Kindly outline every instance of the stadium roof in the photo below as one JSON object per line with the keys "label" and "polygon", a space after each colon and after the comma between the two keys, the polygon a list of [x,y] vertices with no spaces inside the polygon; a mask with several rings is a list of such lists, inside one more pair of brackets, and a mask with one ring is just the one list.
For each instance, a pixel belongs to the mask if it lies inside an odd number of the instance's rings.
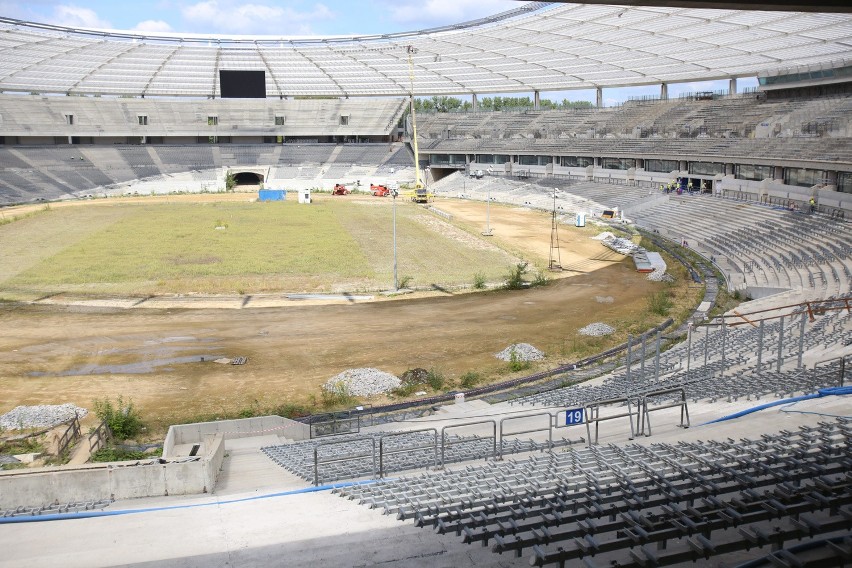
{"label": "stadium roof", "polygon": [[751,76],[801,66],[846,66],[852,58],[852,14],[693,9],[673,7],[533,3],[492,17],[441,28],[383,35],[318,37],[148,35],[108,30],[82,30],[0,18],[0,87],[1,91],[102,95],[219,97],[218,70],[265,70],[267,96],[396,96],[409,94],[413,87],[407,59],[411,50],[414,95],[529,92],[669,83]]}

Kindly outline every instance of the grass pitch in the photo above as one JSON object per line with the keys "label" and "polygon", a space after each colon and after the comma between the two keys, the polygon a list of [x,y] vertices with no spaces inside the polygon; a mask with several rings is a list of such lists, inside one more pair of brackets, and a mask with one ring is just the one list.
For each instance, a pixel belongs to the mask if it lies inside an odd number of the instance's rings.
{"label": "grass pitch", "polygon": [[[392,203],[388,200],[362,200],[326,198],[308,206],[290,202],[265,203],[231,202],[170,203],[165,201],[144,201],[88,207],[58,208],[0,227],[0,238],[25,240],[39,234],[51,235],[40,251],[30,251],[26,268],[17,271],[0,266],[0,293],[5,297],[66,292],[100,294],[249,293],[283,291],[354,291],[386,289],[393,285]],[[397,202],[397,249],[399,278],[410,277],[414,286],[470,284],[478,272],[494,280],[505,275],[515,258],[493,246],[487,246],[418,206]],[[0,263],[15,262],[15,258],[3,258]]]}

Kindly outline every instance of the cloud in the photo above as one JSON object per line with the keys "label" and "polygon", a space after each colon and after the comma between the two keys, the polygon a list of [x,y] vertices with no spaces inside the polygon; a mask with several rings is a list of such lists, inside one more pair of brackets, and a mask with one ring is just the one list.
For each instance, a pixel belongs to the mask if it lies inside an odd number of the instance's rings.
{"label": "cloud", "polygon": [[396,22],[413,25],[412,29],[421,29],[427,27],[459,23],[466,21],[496,14],[508,10],[520,7],[521,3],[511,0],[401,0],[393,2],[386,2],[391,19]]}
{"label": "cloud", "polygon": [[138,23],[132,30],[147,33],[152,33],[169,32],[173,31],[172,27],[166,22],[162,20],[146,20]]}
{"label": "cloud", "polygon": [[80,28],[113,29],[114,26],[107,20],[100,18],[97,13],[93,10],[72,5],[58,5],[53,8],[53,13],[49,18],[48,23],[69,27]]}
{"label": "cloud", "polygon": [[327,20],[334,17],[334,13],[326,5],[319,3],[313,4],[308,10],[300,11],[287,6],[273,6],[261,3],[243,3],[224,0],[204,0],[181,8],[181,14],[187,28],[208,32],[234,34],[268,34],[279,35],[310,34],[312,23],[321,20]]}
{"label": "cloud", "polygon": [[26,20],[32,18],[32,12],[29,10],[25,10],[23,6],[21,6],[19,2],[10,2],[0,1],[0,13],[9,18],[22,19]]}

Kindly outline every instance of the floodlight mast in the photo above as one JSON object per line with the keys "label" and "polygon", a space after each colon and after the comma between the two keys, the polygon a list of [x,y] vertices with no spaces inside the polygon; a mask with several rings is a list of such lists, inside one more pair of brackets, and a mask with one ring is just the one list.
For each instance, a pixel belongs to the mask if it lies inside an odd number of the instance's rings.
{"label": "floodlight mast", "polygon": [[415,169],[415,189],[422,189],[424,185],[421,178],[419,164],[419,152],[417,136],[416,119],[414,99],[414,72],[412,55],[417,53],[417,49],[409,44],[406,48],[408,60],[410,87],[410,109],[412,121],[412,144],[414,153]]}
{"label": "floodlight mast", "polygon": [[556,211],[556,201],[559,190],[558,188],[554,188],[553,193],[553,205],[552,216],[551,237],[550,250],[549,269],[553,271],[562,271],[561,260],[561,256],[558,233],[558,223]]}

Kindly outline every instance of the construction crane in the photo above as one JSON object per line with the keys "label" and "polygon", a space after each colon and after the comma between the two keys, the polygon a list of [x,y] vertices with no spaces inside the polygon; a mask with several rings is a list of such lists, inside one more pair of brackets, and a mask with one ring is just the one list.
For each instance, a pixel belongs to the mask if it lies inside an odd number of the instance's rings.
{"label": "construction crane", "polygon": [[410,105],[412,124],[412,144],[414,153],[415,169],[415,192],[422,191],[425,195],[424,186],[421,178],[419,166],[419,153],[417,135],[416,119],[414,99],[414,71],[412,55],[417,53],[417,49],[409,44],[406,48],[408,60],[410,87]]}

